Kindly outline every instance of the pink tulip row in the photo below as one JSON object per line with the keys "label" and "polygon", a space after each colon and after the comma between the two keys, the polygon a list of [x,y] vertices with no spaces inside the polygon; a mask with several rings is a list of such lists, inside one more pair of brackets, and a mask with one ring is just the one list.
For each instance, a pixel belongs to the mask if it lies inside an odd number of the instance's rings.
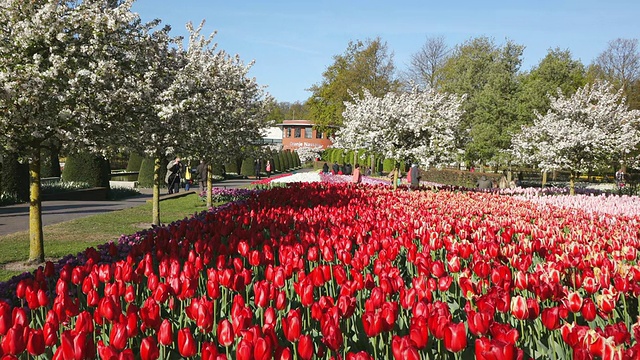
{"label": "pink tulip row", "polygon": [[568,195],[561,195],[559,196],[548,196],[518,197],[539,204],[544,207],[551,206],[566,208],[577,209],[595,214],[636,217],[640,217],[640,197],[623,195],[622,196],[614,195],[597,195],[576,195],[572,196]]}
{"label": "pink tulip row", "polygon": [[636,359],[640,354],[640,325],[637,320],[640,291],[640,268],[637,264],[640,226],[636,219],[624,216],[602,219],[574,209],[557,207],[542,208],[536,203],[490,193],[451,191],[392,191],[386,186],[316,183],[296,184],[262,191],[240,203],[233,203],[190,219],[121,239],[121,243],[87,251],[56,266],[50,263],[19,283],[14,290],[17,302],[0,302],[0,355],[10,359],[29,355],[60,359],[182,358],[293,359],[365,359],[380,358],[409,359],[442,358],[514,359],[519,358]]}

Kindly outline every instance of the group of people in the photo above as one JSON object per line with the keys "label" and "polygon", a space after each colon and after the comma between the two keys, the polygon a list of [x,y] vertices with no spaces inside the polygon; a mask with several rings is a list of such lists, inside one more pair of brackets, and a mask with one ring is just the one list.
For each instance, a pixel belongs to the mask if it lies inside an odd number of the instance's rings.
{"label": "group of people", "polygon": [[[176,156],[173,160],[169,161],[166,168],[167,172],[165,176],[165,182],[167,185],[169,194],[178,193],[181,187],[184,185],[185,190],[189,190],[193,181],[190,167],[189,167],[182,163],[180,156]],[[208,167],[204,160],[200,160],[200,162],[196,169],[196,174],[198,175],[199,185],[200,189],[205,189]]]}
{"label": "group of people", "polygon": [[[362,180],[362,175],[359,164],[355,164],[353,167],[348,163],[341,165],[334,163],[331,169],[331,174],[336,175],[348,175],[352,176],[352,182],[356,183],[360,183]],[[323,173],[328,174],[329,172],[329,166],[326,162],[323,164],[322,171]]]}

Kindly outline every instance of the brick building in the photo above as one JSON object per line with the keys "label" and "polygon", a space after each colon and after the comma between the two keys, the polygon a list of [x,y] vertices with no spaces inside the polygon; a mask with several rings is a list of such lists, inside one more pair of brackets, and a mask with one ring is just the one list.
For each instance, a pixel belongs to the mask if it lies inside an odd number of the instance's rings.
{"label": "brick building", "polygon": [[283,123],[278,125],[278,126],[282,128],[282,145],[284,150],[289,149],[294,150],[303,147],[314,147],[320,145],[324,150],[332,145],[332,142],[329,138],[330,134],[326,132],[320,132],[313,128],[313,123],[308,120],[284,120]]}

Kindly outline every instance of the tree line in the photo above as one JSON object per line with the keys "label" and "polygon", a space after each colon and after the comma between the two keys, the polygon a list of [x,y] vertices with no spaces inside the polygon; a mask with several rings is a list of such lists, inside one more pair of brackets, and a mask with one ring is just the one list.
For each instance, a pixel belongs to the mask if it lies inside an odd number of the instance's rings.
{"label": "tree line", "polygon": [[270,105],[270,118],[280,120],[295,117],[313,120],[319,127],[344,124],[346,104],[354,101],[354,96],[366,98],[365,92],[379,98],[390,92],[409,92],[416,87],[465,97],[456,136],[457,148],[461,150],[461,159],[467,163],[505,165],[511,160],[508,151],[513,136],[521,132],[522,126],[533,125],[537,114],[544,114],[551,108],[551,97],[557,97],[559,90],[563,96],[570,97],[580,88],[597,81],[605,81],[620,91],[630,109],[640,109],[640,52],[637,39],[615,39],[588,65],[574,58],[568,49],[550,48],[545,57],[528,71],[522,71],[524,45],[508,40],[501,44],[488,37],[475,37],[453,47],[449,46],[443,37],[428,37],[421,49],[412,55],[407,70],[397,70],[392,53],[385,42],[379,38],[350,42],[345,52],[334,56],[334,62],[323,72],[321,82],[310,86],[311,96],[303,103],[282,103]]}

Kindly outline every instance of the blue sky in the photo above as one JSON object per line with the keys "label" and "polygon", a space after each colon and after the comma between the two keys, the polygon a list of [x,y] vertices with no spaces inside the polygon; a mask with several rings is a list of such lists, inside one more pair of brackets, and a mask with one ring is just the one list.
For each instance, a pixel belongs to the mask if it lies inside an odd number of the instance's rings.
{"label": "blue sky", "polygon": [[215,40],[219,48],[231,54],[239,54],[246,64],[254,59],[255,63],[250,73],[279,101],[293,102],[306,100],[311,94],[306,89],[321,82],[324,70],[333,63],[333,57],[345,51],[349,41],[372,39],[379,37],[387,44],[398,70],[406,69],[412,55],[419,51],[428,37],[443,36],[448,45],[452,47],[477,36],[487,36],[502,44],[508,39],[525,46],[522,70],[528,70],[542,59],[550,48],[567,49],[586,65],[591,63],[597,55],[606,49],[608,42],[617,38],[640,38],[640,0],[522,0],[498,1],[486,0],[444,1],[364,1],[306,0],[290,1],[248,0],[244,1],[202,0],[137,0],[133,8],[145,22],[157,18],[170,25],[174,35],[186,35],[185,24],[190,20],[196,25],[206,19],[204,34],[217,33]]}

